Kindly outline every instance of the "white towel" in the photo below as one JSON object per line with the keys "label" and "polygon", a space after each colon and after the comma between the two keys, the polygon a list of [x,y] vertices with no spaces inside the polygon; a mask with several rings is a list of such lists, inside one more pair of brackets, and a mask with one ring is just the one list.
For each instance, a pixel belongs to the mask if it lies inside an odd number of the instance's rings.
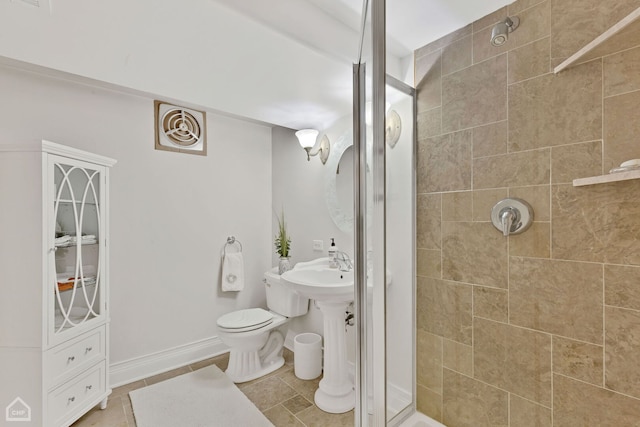
{"label": "white towel", "polygon": [[223,261],[222,274],[222,291],[241,291],[244,287],[244,276],[243,257],[241,252],[231,253],[225,254]]}

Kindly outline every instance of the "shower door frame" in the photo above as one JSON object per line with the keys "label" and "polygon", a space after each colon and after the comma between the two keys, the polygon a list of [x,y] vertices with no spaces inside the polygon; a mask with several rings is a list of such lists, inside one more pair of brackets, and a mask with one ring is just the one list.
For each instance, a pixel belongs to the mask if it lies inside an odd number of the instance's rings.
{"label": "shower door frame", "polygon": [[[386,327],[387,321],[386,302],[386,156],[385,126],[386,122],[386,89],[388,85],[412,97],[412,186],[411,191],[412,217],[412,282],[411,291],[413,296],[411,333],[412,399],[410,404],[393,417],[392,422],[396,424],[415,411],[417,398],[416,393],[415,330],[416,326],[415,293],[416,288],[415,269],[415,234],[416,226],[415,203],[416,147],[416,102],[415,89],[397,79],[386,74],[386,0],[364,0],[361,37],[357,62],[353,65],[354,193],[354,220],[355,284],[354,307],[356,318],[356,357],[355,381],[356,397],[355,426],[387,426],[387,350]],[[367,188],[367,149],[365,111],[367,80],[367,63],[363,60],[369,5],[371,5],[371,76],[373,144],[370,169],[373,177],[371,188]],[[367,337],[368,324],[367,313],[367,280],[372,282],[373,314],[371,321],[372,337]],[[369,414],[367,371],[371,366],[372,372],[371,380],[373,404]],[[367,339],[372,339],[373,350],[371,355],[367,355]],[[368,247],[372,248],[371,259],[368,255]],[[369,225],[368,218],[373,218]],[[372,215],[367,214],[371,208]]]}
{"label": "shower door frame", "polygon": [[[416,269],[417,258],[416,253],[416,181],[417,159],[417,122],[416,118],[417,108],[416,89],[391,75],[386,75],[385,90],[388,86],[410,97],[411,97],[411,126],[403,126],[411,131],[411,186],[410,190],[411,208],[411,284],[410,291],[412,296],[411,313],[411,323],[409,331],[411,335],[411,346],[410,351],[412,370],[411,377],[412,379],[411,390],[412,399],[410,404],[396,414],[387,422],[393,426],[397,425],[416,411],[417,405],[416,339],[417,326],[416,297],[417,296]],[[388,372],[384,372],[385,388],[387,387]],[[385,318],[386,316],[386,293],[385,291]],[[385,273],[386,271],[386,249],[385,251]],[[373,376],[381,374],[378,372],[374,371]],[[385,189],[385,207],[386,205],[386,187]],[[385,353],[385,361],[388,357],[388,353]],[[385,332],[386,330],[386,320],[385,322]],[[386,290],[386,281],[384,287]]]}
{"label": "shower door frame", "polygon": [[[355,256],[354,311],[356,316],[355,387],[356,395],[355,426],[386,426],[386,338],[385,239],[385,143],[384,139],[386,60],[385,0],[363,0],[361,36],[358,57],[353,69],[354,187],[354,242]],[[372,106],[372,163],[368,166],[365,110],[367,81],[371,82]],[[372,340],[373,348],[372,355],[367,355],[369,321],[367,314],[367,281],[372,281],[374,312],[380,305],[381,311],[378,317],[372,317],[371,331],[376,331],[376,339]],[[371,369],[373,408],[369,415],[369,378],[366,374]],[[373,180],[370,189],[367,185],[367,170],[369,166]],[[371,37],[370,52],[365,51],[368,33]],[[372,67],[368,71],[365,56],[370,58]],[[371,8],[371,21],[369,25],[368,14]],[[368,229],[376,230],[376,233],[368,233]],[[372,79],[366,79],[370,70]],[[369,258],[369,246],[373,250]],[[377,354],[384,357],[368,357]],[[368,200],[372,198],[371,209]]]}

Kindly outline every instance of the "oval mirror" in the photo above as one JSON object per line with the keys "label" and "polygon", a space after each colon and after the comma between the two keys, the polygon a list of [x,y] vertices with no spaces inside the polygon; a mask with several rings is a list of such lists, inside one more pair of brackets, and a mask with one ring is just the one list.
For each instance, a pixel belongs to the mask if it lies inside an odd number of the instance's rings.
{"label": "oval mirror", "polygon": [[353,227],[353,144],[352,131],[348,130],[340,136],[340,137],[332,146],[330,155],[326,165],[325,180],[325,196],[330,216],[338,228],[345,232],[351,232]]}

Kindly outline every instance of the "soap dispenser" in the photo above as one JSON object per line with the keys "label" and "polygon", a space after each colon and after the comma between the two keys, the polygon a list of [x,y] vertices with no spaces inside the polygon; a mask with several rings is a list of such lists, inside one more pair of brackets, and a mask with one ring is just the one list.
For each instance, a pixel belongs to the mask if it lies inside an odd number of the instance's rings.
{"label": "soap dispenser", "polygon": [[331,237],[331,243],[328,251],[329,263],[329,268],[336,268],[338,267],[336,259],[336,253],[338,249],[335,243],[335,239]]}

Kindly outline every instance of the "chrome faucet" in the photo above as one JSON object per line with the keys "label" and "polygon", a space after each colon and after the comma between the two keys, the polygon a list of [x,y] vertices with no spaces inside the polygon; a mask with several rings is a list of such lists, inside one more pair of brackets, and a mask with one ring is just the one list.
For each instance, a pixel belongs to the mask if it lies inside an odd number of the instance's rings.
{"label": "chrome faucet", "polygon": [[334,255],[334,259],[340,271],[348,272],[353,269],[353,264],[348,254],[342,251],[337,250]]}

